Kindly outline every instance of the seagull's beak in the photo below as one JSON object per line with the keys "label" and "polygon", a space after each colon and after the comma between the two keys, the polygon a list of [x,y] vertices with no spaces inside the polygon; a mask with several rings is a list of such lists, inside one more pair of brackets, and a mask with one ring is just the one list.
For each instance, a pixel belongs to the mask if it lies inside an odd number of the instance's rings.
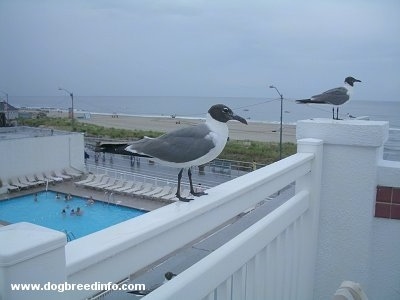
{"label": "seagull's beak", "polygon": [[361,80],[355,79],[355,82],[363,82]]}
{"label": "seagull's beak", "polygon": [[232,114],[232,120],[236,120],[242,123],[247,125],[248,124],[246,120],[240,116],[236,115],[237,114]]}

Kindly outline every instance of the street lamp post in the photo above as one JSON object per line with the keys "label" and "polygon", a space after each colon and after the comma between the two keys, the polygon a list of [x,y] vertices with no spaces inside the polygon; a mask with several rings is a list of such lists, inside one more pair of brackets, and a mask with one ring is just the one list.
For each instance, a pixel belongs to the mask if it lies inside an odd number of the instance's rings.
{"label": "street lamp post", "polygon": [[274,85],[270,85],[269,88],[272,88],[276,90],[280,97],[280,136],[279,153],[279,158],[282,159],[282,136],[283,128],[282,130],[283,114],[283,96],[279,91]]}
{"label": "street lamp post", "polygon": [[70,95],[71,99],[71,123],[74,124],[74,97],[72,92],[71,92],[66,89],[59,87],[58,90],[61,90],[66,92]]}

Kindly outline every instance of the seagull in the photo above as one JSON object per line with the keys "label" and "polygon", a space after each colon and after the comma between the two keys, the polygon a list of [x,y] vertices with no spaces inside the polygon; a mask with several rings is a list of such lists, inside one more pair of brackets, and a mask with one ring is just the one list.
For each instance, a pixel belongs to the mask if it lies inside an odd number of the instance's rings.
{"label": "seagull", "polygon": [[[338,106],[343,104],[349,100],[351,95],[354,84],[354,82],[361,82],[361,81],[350,76],[345,78],[344,85],[343,87],[334,88],[317,95],[315,95],[308,99],[296,100],[296,103],[305,104],[311,103],[312,104],[330,104],[336,106],[336,120],[338,120],[338,114],[339,108]],[[332,110],[333,114],[333,119],[335,119],[335,112],[333,106]]]}
{"label": "seagull", "polygon": [[155,138],[146,137],[130,144],[100,144],[101,151],[138,156],[147,157],[162,164],[180,169],[178,176],[178,183],[176,195],[180,201],[188,202],[192,200],[181,196],[180,189],[182,175],[185,168],[188,168],[188,175],[190,186],[190,193],[195,196],[201,196],[207,194],[204,192],[195,192],[192,181],[191,167],[205,164],[215,159],[223,150],[228,139],[229,130],[226,123],[231,120],[236,120],[244,124],[248,124],[245,119],[233,113],[231,109],[223,104],[215,104],[208,111],[205,123],[202,123],[195,126],[182,128],[165,134]]}

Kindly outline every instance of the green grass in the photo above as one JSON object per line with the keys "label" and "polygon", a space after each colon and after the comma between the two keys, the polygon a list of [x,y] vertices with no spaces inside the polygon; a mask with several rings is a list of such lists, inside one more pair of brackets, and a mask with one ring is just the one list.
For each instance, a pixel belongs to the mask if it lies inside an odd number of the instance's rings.
{"label": "green grass", "polygon": [[[240,161],[253,161],[253,160],[257,163],[266,165],[279,160],[279,143],[271,142],[243,141],[229,141],[219,158]],[[282,157],[284,158],[293,154],[296,153],[296,144],[292,143],[282,143]]]}
{"label": "green grass", "polygon": [[[82,132],[87,136],[104,138],[127,139],[139,139],[145,136],[156,137],[162,134],[162,132],[110,128],[81,122],[75,120],[73,126],[70,119],[62,118],[56,118],[42,117],[44,118],[30,119],[20,119],[18,124],[34,127],[42,126],[55,129],[67,131]],[[272,142],[242,141],[228,141],[228,142],[224,150],[218,158],[246,162],[254,162],[266,165],[279,160],[279,143]],[[282,143],[282,158],[286,157],[296,153],[296,144],[292,143]]]}
{"label": "green grass", "polygon": [[45,118],[29,119],[21,119],[18,121],[20,125],[24,125],[28,126],[37,127],[42,126],[55,129],[69,131],[77,132],[81,132],[88,136],[109,138],[122,139],[135,139],[142,138],[145,136],[156,137],[162,134],[162,132],[149,131],[137,130],[117,129],[112,127],[111,128],[90,124],[85,123],[75,120],[73,126],[71,120],[64,118],[55,118],[43,117]]}

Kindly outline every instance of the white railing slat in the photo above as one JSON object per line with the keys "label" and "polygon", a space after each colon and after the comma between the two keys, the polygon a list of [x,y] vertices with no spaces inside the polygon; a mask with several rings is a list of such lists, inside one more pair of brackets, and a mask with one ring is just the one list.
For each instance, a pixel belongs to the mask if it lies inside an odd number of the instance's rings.
{"label": "white railing slat", "polygon": [[[289,200],[261,220],[215,251],[203,259],[201,262],[194,265],[169,282],[145,297],[145,299],[200,299],[207,295],[209,291],[215,288],[226,279],[225,274],[232,274],[239,269],[253,257],[267,244],[273,240],[292,223],[296,220],[307,210],[309,203],[308,192],[302,191],[294,196]],[[246,293],[246,299],[252,299],[247,297],[247,290]],[[278,245],[278,251],[282,249]],[[246,274],[249,276],[249,269]],[[246,244],[246,248],[241,246]],[[201,281],[196,280],[201,277]]]}

